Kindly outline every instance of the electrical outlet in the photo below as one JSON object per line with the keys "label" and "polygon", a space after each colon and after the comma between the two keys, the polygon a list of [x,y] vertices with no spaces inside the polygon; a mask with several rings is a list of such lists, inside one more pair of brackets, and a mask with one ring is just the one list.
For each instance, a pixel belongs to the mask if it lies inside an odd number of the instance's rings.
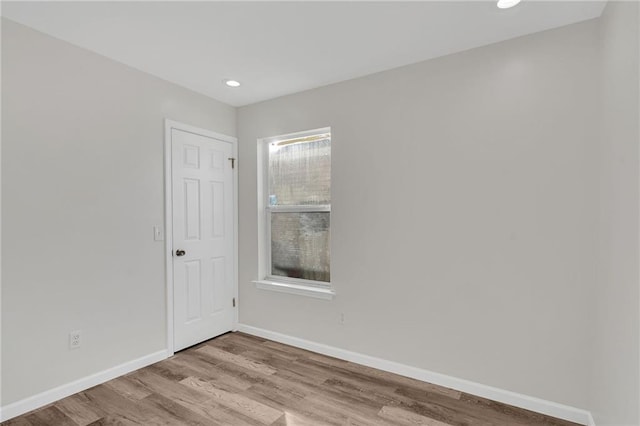
{"label": "electrical outlet", "polygon": [[80,330],[76,330],[69,333],[69,349],[75,349],[80,347],[81,345],[81,332]]}
{"label": "electrical outlet", "polygon": [[344,325],[345,323],[345,315],[344,313],[340,313],[339,319],[339,323],[340,325]]}

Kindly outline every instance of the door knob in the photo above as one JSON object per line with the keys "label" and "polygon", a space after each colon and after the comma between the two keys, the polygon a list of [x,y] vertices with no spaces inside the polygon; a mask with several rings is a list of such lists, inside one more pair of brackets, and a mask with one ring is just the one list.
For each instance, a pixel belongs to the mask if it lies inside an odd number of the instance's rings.
{"label": "door knob", "polygon": [[183,256],[187,253],[183,250],[176,250],[176,256]]}

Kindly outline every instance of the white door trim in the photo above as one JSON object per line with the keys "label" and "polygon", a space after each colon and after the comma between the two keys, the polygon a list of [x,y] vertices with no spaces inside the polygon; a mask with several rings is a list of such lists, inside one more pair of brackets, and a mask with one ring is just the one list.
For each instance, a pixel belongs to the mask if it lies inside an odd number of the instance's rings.
{"label": "white door trim", "polygon": [[[168,119],[165,119],[165,138],[164,155],[165,163],[164,168],[165,180],[164,184],[165,212],[165,258],[167,322],[166,326],[167,334],[167,351],[169,356],[174,355],[174,312],[173,253],[173,219],[172,196],[172,163],[171,130],[176,129],[194,134],[206,136],[232,144],[233,157],[236,158],[236,168],[238,163],[237,158],[237,138],[221,134]],[[233,235],[233,255],[234,259],[233,274],[233,292],[236,302],[234,315],[233,330],[237,330],[238,318],[238,173],[234,169],[233,176],[233,224],[234,228]]]}

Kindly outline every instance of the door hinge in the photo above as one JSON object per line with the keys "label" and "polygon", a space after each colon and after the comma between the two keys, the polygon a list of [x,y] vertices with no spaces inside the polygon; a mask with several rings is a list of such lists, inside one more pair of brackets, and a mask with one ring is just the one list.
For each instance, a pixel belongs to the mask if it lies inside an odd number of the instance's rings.
{"label": "door hinge", "polygon": [[235,166],[236,158],[230,157],[227,159],[231,161],[232,169],[236,167]]}
{"label": "door hinge", "polygon": [[236,300],[234,297],[232,300],[232,306],[235,307],[236,307]]}

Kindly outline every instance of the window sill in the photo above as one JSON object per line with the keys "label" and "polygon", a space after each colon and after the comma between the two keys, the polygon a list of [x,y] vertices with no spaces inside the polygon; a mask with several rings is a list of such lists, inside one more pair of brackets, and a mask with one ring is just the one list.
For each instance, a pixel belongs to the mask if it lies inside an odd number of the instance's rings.
{"label": "window sill", "polygon": [[304,296],[328,300],[332,300],[336,294],[334,290],[327,288],[322,288],[279,282],[264,280],[257,280],[253,282],[258,289],[267,290]]}

